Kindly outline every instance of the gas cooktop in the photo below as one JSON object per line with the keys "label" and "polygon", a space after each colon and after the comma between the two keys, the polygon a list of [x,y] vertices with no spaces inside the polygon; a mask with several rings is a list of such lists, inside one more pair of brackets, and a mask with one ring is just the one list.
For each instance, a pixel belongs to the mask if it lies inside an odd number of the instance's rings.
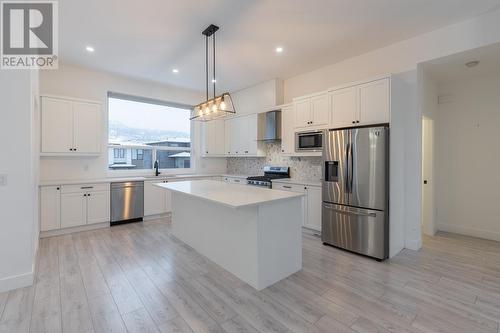
{"label": "gas cooktop", "polygon": [[272,188],[272,180],[286,178],[290,178],[289,167],[280,167],[264,166],[264,176],[253,176],[247,178],[247,184],[252,185],[265,187]]}

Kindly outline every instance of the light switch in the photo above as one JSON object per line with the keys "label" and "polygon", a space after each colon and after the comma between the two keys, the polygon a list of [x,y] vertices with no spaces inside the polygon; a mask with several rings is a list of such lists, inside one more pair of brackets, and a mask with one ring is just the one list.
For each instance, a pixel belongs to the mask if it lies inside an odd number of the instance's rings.
{"label": "light switch", "polygon": [[6,186],[7,184],[7,174],[0,174],[0,186]]}

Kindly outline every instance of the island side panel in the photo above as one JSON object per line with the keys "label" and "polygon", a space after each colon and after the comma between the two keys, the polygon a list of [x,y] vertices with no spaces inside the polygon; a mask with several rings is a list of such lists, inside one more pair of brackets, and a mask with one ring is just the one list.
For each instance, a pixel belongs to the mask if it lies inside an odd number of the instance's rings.
{"label": "island side panel", "polygon": [[230,207],[176,192],[172,192],[172,231],[173,235],[197,251],[250,285],[257,289],[258,278],[257,259],[257,224],[258,210],[257,206],[235,209]]}
{"label": "island side panel", "polygon": [[258,233],[258,265],[259,269],[258,278],[258,286],[256,289],[261,290],[277,282],[302,269],[302,221],[303,211],[302,198],[299,197],[281,201],[259,206]]}

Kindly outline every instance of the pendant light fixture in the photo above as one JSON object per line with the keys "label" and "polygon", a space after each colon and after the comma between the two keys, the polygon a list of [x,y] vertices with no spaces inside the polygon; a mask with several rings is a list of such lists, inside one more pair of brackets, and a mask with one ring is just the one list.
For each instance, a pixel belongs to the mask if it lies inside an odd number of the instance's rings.
{"label": "pendant light fixture", "polygon": [[[236,113],[230,93],[226,92],[216,97],[216,74],[215,70],[216,64],[216,45],[215,34],[219,29],[219,27],[212,24],[201,33],[205,36],[206,46],[206,61],[205,65],[206,69],[206,100],[193,108],[192,113],[191,120],[204,121],[208,121],[224,117]],[[213,86],[213,93],[212,98],[210,98],[209,89],[209,39],[212,38],[213,53],[212,58],[213,62],[212,67],[212,71],[213,75],[211,79]]]}

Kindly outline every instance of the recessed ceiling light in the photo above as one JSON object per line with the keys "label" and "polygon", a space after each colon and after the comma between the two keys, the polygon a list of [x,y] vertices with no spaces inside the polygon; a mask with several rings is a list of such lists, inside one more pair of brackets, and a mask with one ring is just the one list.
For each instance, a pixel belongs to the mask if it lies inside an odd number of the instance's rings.
{"label": "recessed ceiling light", "polygon": [[94,47],[90,46],[86,46],[86,51],[92,53],[95,51]]}
{"label": "recessed ceiling light", "polygon": [[283,51],[283,47],[276,47],[275,51],[277,52],[275,53],[282,53]]}
{"label": "recessed ceiling light", "polygon": [[477,66],[480,62],[476,60],[472,61],[470,61],[465,64],[467,67],[471,68]]}
{"label": "recessed ceiling light", "polygon": [[175,68],[171,70],[173,71],[172,72],[177,74],[178,72],[179,74],[179,70]]}

